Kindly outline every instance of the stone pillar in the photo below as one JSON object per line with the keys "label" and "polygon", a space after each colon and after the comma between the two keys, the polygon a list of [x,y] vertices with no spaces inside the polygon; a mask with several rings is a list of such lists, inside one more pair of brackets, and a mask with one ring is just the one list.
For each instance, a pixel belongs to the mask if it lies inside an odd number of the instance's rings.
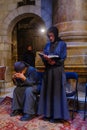
{"label": "stone pillar", "polygon": [[76,72],[80,73],[84,75],[87,74],[87,1],[85,0],[55,0],[54,4],[53,5],[53,24],[59,28],[59,34],[62,39],[66,41],[68,50],[67,61],[66,59],[65,65],[66,69],[71,71],[78,71]]}

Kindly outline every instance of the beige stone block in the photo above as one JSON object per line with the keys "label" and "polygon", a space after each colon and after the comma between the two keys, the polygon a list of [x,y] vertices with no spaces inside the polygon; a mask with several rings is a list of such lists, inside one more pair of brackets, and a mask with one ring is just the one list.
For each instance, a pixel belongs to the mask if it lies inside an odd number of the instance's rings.
{"label": "beige stone block", "polygon": [[8,7],[8,11],[11,11],[15,9],[16,7],[17,9],[17,3],[11,3],[13,4],[9,4]]}
{"label": "beige stone block", "polygon": [[41,0],[36,0],[35,3],[36,1],[36,6],[41,7]]}
{"label": "beige stone block", "polygon": [[7,44],[8,40],[8,37],[6,36],[1,36],[1,41],[2,43],[6,42]]}
{"label": "beige stone block", "polygon": [[17,9],[18,11],[19,16],[20,14],[24,14],[25,12],[25,14],[28,13],[34,13],[40,16],[41,14],[40,10],[39,10],[38,6],[27,5],[25,6],[20,7]]}
{"label": "beige stone block", "polygon": [[87,65],[87,63],[85,59],[87,59],[87,56],[82,56],[84,55],[80,56],[71,56],[67,57],[66,62],[65,60],[65,65],[76,66],[80,66]]}
{"label": "beige stone block", "polygon": [[12,77],[11,71],[10,67],[11,68],[10,66],[6,66],[6,73],[5,78],[6,82],[7,82],[11,81]]}
{"label": "beige stone block", "polygon": [[2,17],[1,24],[3,24],[4,19],[5,19],[8,14],[8,13],[9,12],[5,11],[4,10],[3,15],[0,16],[1,19]]}
{"label": "beige stone block", "polygon": [[[18,10],[16,9],[12,11],[11,14],[12,15],[13,15],[13,19],[14,17],[15,19],[18,15],[19,17]],[[9,15],[9,17],[10,17],[10,16]],[[11,17],[12,17],[12,16],[11,16]]]}
{"label": "beige stone block", "polygon": [[12,22],[10,21],[13,21],[15,17],[19,16],[18,15],[18,12],[16,10],[12,12],[8,15],[7,20],[8,24]]}
{"label": "beige stone block", "polygon": [[11,0],[14,2],[22,2],[24,0]]}
{"label": "beige stone block", "polygon": [[2,11],[7,10],[5,9],[6,5],[2,3],[0,3],[0,11]]}
{"label": "beige stone block", "polygon": [[24,12],[30,12],[28,11],[32,12],[33,8],[35,7],[31,5],[26,5],[26,7],[24,7]]}
{"label": "beige stone block", "polygon": [[[17,3],[19,0],[9,0],[9,1],[7,1],[7,4],[11,4],[11,3]],[[20,0],[21,1],[21,0]]]}
{"label": "beige stone block", "polygon": [[[5,79],[7,83],[8,82],[11,82],[12,81],[11,78],[12,80],[12,75],[10,74],[11,75],[7,74],[6,75]],[[7,87],[7,84],[6,85]]]}
{"label": "beige stone block", "polygon": [[5,43],[4,46],[4,50],[10,52],[11,52],[11,44],[9,43]]}
{"label": "beige stone block", "polygon": [[2,43],[0,43],[0,55],[2,55],[2,51],[4,51],[4,44]]}
{"label": "beige stone block", "polygon": [[37,50],[35,60],[35,66],[36,68],[41,67],[45,66],[44,65],[41,58],[38,53],[39,53]]}
{"label": "beige stone block", "polygon": [[71,46],[67,48],[67,55],[71,56],[72,55],[86,55],[87,53],[87,46],[73,46],[75,47]]}
{"label": "beige stone block", "polygon": [[1,42],[4,43],[4,40],[2,35],[1,38]]}
{"label": "beige stone block", "polygon": [[67,49],[67,58],[65,62],[65,66],[72,66],[70,67],[75,66],[73,67],[77,66],[79,67],[80,66],[87,66],[87,46],[81,46],[83,45],[76,46],[70,45],[72,46],[68,46]]}
{"label": "beige stone block", "polygon": [[9,14],[7,18],[11,20],[7,21],[10,23],[15,17],[13,12],[9,13]]}
{"label": "beige stone block", "polygon": [[75,47],[73,48],[78,47],[83,48],[87,47],[87,42],[80,42],[82,41],[78,42],[74,42],[70,41],[72,42],[65,42],[67,43],[67,47]]}
{"label": "beige stone block", "polygon": [[83,31],[87,30],[87,22],[85,21],[78,20],[75,20],[71,21],[67,22],[69,21],[66,22],[62,22],[57,24],[58,28],[60,31],[60,32],[73,31],[82,31],[83,29]]}
{"label": "beige stone block", "polygon": [[9,25],[11,21],[12,20],[8,17],[6,17],[4,21],[4,24],[7,24],[8,27]]}
{"label": "beige stone block", "polygon": [[36,12],[35,7],[36,6],[31,5],[27,5],[25,11],[26,12]]}
{"label": "beige stone block", "polygon": [[0,13],[0,25],[5,17],[5,13],[3,11],[3,14],[1,10]]}
{"label": "beige stone block", "polygon": [[3,2],[3,0],[0,0],[0,4],[4,3]]}
{"label": "beige stone block", "polygon": [[9,56],[9,54],[7,58],[4,58],[4,64],[7,66],[11,66],[11,60]]}
{"label": "beige stone block", "polygon": [[19,15],[24,13],[24,8],[23,7],[19,7],[17,10]]}
{"label": "beige stone block", "polygon": [[3,60],[4,58],[6,63],[7,62],[11,59],[11,53],[7,51],[5,51],[3,52],[2,53]]}
{"label": "beige stone block", "polygon": [[[5,36],[6,38],[8,34],[7,32],[8,26],[4,26],[4,29],[3,27],[0,33],[2,39],[3,41]],[[5,27],[6,27],[6,28],[5,29]],[[8,39],[8,38],[7,37],[7,39]]]}
{"label": "beige stone block", "polygon": [[0,61],[0,65],[2,65],[3,67],[3,65],[7,66],[11,66],[11,56],[10,52],[4,51],[0,51],[0,54],[2,57]]}
{"label": "beige stone block", "polygon": [[41,8],[37,6],[36,5],[36,9],[35,10],[37,11],[35,11],[37,15],[41,16]]}
{"label": "beige stone block", "polygon": [[0,45],[2,43],[1,39],[1,35],[0,38]]}

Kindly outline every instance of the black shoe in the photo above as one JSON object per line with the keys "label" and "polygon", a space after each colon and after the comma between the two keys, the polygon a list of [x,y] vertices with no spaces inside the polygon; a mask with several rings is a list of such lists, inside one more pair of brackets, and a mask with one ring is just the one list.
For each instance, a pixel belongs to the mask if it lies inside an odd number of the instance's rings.
{"label": "black shoe", "polygon": [[50,117],[44,117],[46,116],[42,117],[42,120],[46,121],[50,121]]}
{"label": "black shoe", "polygon": [[54,119],[50,119],[49,121],[50,123],[54,123],[56,121]]}
{"label": "black shoe", "polygon": [[62,119],[50,119],[50,121],[48,122],[53,123],[60,123],[65,124],[63,123],[67,124],[71,124],[67,121]]}
{"label": "black shoe", "polygon": [[60,120],[56,119],[52,119],[51,117],[50,122],[51,123],[60,123]]}
{"label": "black shoe", "polygon": [[34,118],[36,116],[34,115],[29,114],[25,114],[19,119],[22,121],[28,121]]}
{"label": "black shoe", "polygon": [[10,115],[11,116],[15,116],[23,114],[22,113],[22,111],[20,110],[14,110]]}

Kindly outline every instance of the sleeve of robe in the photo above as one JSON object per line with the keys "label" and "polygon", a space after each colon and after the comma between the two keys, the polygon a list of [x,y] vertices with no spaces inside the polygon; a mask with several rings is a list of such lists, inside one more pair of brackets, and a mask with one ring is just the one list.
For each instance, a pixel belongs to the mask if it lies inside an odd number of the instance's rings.
{"label": "sleeve of robe", "polygon": [[30,68],[28,69],[26,75],[25,74],[26,78],[26,79],[27,80],[23,81],[22,86],[30,86],[37,85],[39,81],[39,79],[36,69],[32,67],[28,67]]}

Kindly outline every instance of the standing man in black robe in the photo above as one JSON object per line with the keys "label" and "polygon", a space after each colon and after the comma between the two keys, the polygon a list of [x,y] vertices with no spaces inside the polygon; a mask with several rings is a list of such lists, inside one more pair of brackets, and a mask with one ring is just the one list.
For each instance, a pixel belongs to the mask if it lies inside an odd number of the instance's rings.
{"label": "standing man in black robe", "polygon": [[[66,58],[67,54],[67,50],[66,43],[58,37],[58,29],[55,27],[53,26],[49,28],[47,32],[47,35],[49,39],[49,42],[46,44],[44,50],[43,48],[43,53],[45,54],[43,58],[42,59],[44,63],[45,67],[44,77],[43,80],[43,84],[41,88],[40,100],[39,105],[38,114],[41,115],[41,114],[44,115],[44,119],[49,121],[54,122],[58,120],[66,120],[66,121],[70,119],[68,107],[67,101],[65,87],[66,89],[66,78],[64,70],[64,62]],[[55,56],[55,55],[59,58],[54,58],[52,59],[47,57],[46,55],[50,55]]]}
{"label": "standing man in black robe", "polygon": [[23,55],[23,61],[30,65],[31,66],[35,67],[35,55],[33,51],[33,49],[31,45],[27,45],[27,49],[25,53]]}

